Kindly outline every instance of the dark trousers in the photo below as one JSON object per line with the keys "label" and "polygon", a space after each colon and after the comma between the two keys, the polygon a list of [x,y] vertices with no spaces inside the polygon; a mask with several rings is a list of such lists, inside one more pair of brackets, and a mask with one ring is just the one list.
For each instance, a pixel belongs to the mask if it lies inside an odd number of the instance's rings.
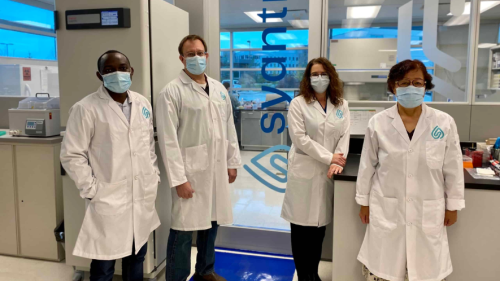
{"label": "dark trousers", "polygon": [[291,224],[291,233],[292,251],[299,281],[320,281],[318,270],[322,252],[322,246],[326,231],[326,227],[310,227]]}
{"label": "dark trousers", "polygon": [[[190,274],[191,266],[191,248],[193,231],[179,231],[171,229],[167,247],[167,254],[166,277],[166,281],[186,281]],[[207,230],[197,231],[197,250],[198,250],[195,270],[200,276],[208,275],[214,272],[215,256],[215,243],[218,227],[217,222],[212,222],[212,228]]]}
{"label": "dark trousers", "polygon": [[[147,243],[141,248],[137,255],[135,253],[135,242],[132,248],[132,255],[129,256],[122,259],[122,275],[123,281],[143,281],[143,264],[147,250]],[[92,260],[91,264],[90,273],[90,281],[112,281],[115,269],[115,264],[116,260]]]}

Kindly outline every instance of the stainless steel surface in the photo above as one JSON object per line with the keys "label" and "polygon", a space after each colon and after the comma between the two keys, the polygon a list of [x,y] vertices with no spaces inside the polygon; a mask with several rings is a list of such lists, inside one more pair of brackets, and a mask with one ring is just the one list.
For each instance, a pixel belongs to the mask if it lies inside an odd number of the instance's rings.
{"label": "stainless steel surface", "polygon": [[271,121],[274,114],[283,114],[285,121],[285,128],[287,125],[287,111],[241,111],[241,146],[246,150],[263,150],[278,145],[287,145],[286,129],[280,134],[276,131],[282,126],[280,121],[276,121],[274,124],[274,128],[271,133],[266,133],[262,131],[261,124],[261,117],[268,113],[268,116],[264,122],[264,126],[268,129],[271,125]]}

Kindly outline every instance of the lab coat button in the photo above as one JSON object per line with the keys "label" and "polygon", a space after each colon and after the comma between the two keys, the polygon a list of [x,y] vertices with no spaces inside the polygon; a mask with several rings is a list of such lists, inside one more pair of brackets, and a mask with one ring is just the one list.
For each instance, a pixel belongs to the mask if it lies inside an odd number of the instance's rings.
{"label": "lab coat button", "polygon": [[412,200],[413,199],[409,198],[408,197],[407,202],[412,202]]}
{"label": "lab coat button", "polygon": [[138,180],[139,177],[137,176],[135,176],[135,180]]}
{"label": "lab coat button", "polygon": [[133,156],[137,156],[137,153],[135,152],[134,151]]}
{"label": "lab coat button", "polygon": [[413,151],[413,149],[409,149],[409,153],[412,153]]}
{"label": "lab coat button", "polygon": [[410,173],[408,177],[411,178],[414,176],[411,174]]}
{"label": "lab coat button", "polygon": [[412,224],[413,223],[409,222],[407,224],[408,227],[412,226]]}

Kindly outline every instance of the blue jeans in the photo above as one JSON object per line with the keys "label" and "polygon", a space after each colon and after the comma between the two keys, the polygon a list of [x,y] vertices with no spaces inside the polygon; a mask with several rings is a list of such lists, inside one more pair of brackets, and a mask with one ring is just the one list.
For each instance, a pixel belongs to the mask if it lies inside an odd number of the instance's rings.
{"label": "blue jeans", "polygon": [[[132,248],[132,255],[129,256],[122,259],[122,275],[123,281],[143,281],[143,264],[147,250],[147,243],[141,248],[137,255],[135,255],[135,242]],[[92,260],[91,264],[90,273],[90,281],[112,281],[115,269],[115,264],[116,260]]]}
{"label": "blue jeans", "polygon": [[[192,237],[193,231],[179,231],[171,229],[167,249],[166,281],[186,281],[190,274],[191,266],[191,253]],[[197,249],[198,251],[195,272],[203,276],[214,272],[215,256],[215,243],[218,227],[217,222],[212,222],[212,228],[207,230],[197,231]]]}

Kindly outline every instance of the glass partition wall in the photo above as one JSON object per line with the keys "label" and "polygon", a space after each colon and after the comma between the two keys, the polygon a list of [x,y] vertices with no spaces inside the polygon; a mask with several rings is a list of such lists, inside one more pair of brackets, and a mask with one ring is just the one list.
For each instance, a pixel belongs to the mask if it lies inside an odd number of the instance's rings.
{"label": "glass partition wall", "polygon": [[328,7],[329,44],[328,57],[336,66],[345,85],[345,96],[347,100],[360,101],[395,101],[395,97],[386,87],[387,74],[392,66],[405,59],[420,59],[434,78],[435,89],[426,93],[425,102],[468,102],[467,84],[468,76],[469,25],[471,17],[471,3],[464,1],[463,13],[454,16],[450,11],[450,0],[434,0],[414,1],[402,0],[384,1],[380,0],[360,1],[338,1],[330,0]]}
{"label": "glass partition wall", "polygon": [[228,89],[232,97],[235,119],[240,141],[244,168],[239,170],[238,178],[232,186],[232,194],[234,221],[234,226],[241,229],[250,228],[269,231],[287,232],[291,229],[289,223],[280,218],[287,176],[287,153],[289,149],[288,133],[286,119],[288,104],[298,90],[305,68],[308,62],[310,1],[274,1],[220,0],[220,65],[221,81]]}
{"label": "glass partition wall", "polygon": [[487,104],[500,103],[500,1],[481,1],[481,6],[484,11],[479,14],[479,28],[476,61],[476,68],[475,77],[476,75],[474,98],[475,103],[483,103]]}

